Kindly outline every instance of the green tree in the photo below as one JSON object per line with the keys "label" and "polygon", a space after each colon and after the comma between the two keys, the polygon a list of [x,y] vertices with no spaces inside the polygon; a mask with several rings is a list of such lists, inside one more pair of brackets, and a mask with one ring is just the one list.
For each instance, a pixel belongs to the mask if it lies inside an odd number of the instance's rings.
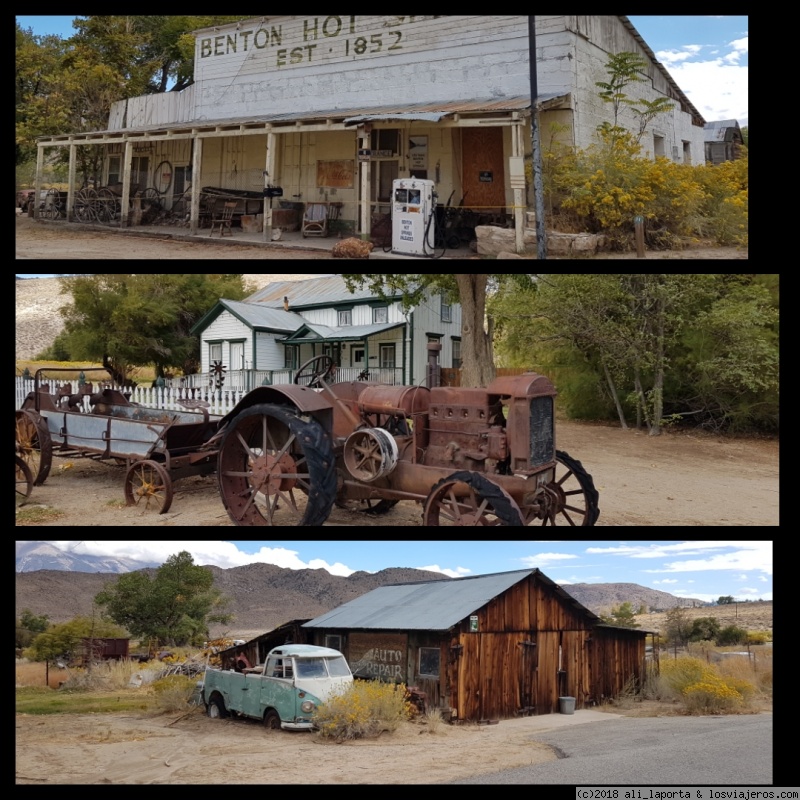
{"label": "green tree", "polygon": [[122,638],[126,636],[125,630],[104,620],[81,616],[68,622],[50,626],[46,631],[36,636],[29,649],[25,651],[26,657],[36,660],[45,660],[50,661],[61,659],[69,660],[80,653],[83,639],[103,637]]}
{"label": "green tree", "polygon": [[62,278],[62,293],[71,295],[73,301],[61,309],[65,319],[65,335],[60,341],[74,360],[86,359],[100,361],[119,382],[124,382],[128,370],[133,366],[154,365],[159,376],[170,368],[177,368],[188,374],[196,371],[199,365],[199,339],[191,333],[192,326],[222,298],[240,300],[247,294],[242,274],[96,274]]}
{"label": "green tree", "polygon": [[718,599],[718,605],[724,605],[733,604],[735,601],[733,596],[720,596]]}
{"label": "green tree", "polygon": [[719,646],[739,645],[747,641],[748,635],[748,631],[735,625],[730,625],[720,630],[716,638],[716,644]]}
{"label": "green tree", "polygon": [[609,615],[599,615],[604,622],[621,627],[632,628],[639,628],[640,626],[635,620],[636,612],[633,608],[631,602],[627,601],[612,609]]}
{"label": "green tree", "polygon": [[649,67],[648,61],[635,53],[625,51],[615,54],[610,54],[606,66],[608,81],[595,83],[600,90],[599,95],[602,100],[612,106],[614,122],[612,126],[605,122],[599,128],[608,129],[614,134],[624,130],[619,121],[622,110],[628,108],[636,117],[637,134],[635,138],[637,143],[641,141],[647,126],[655,117],[674,108],[675,104],[666,97],[659,97],[651,101],[643,99],[634,100],[623,90],[630,85],[647,81],[644,75]]}
{"label": "green tree", "polygon": [[15,647],[20,648],[29,647],[36,635],[45,631],[49,625],[49,617],[45,615],[38,616],[34,614],[28,609],[24,608],[16,622],[16,626]]}
{"label": "green tree", "polygon": [[137,571],[123,575],[96,596],[95,602],[104,609],[111,620],[125,626],[132,634],[145,638],[156,638],[159,643],[174,646],[196,642],[208,638],[209,623],[226,623],[233,617],[223,610],[228,601],[213,585],[213,575],[208,568],[195,565],[190,553],[183,551],[168,558],[152,579],[147,572]]}
{"label": "green tree", "polygon": [[679,646],[684,646],[688,643],[692,627],[687,610],[679,605],[666,612],[666,619],[662,633],[668,643]]}
{"label": "green tree", "polygon": [[341,274],[352,290],[365,285],[383,297],[402,293],[406,306],[410,308],[419,303],[427,290],[447,293],[461,304],[462,312],[462,363],[461,385],[465,387],[480,387],[488,385],[494,378],[496,373],[493,350],[493,321],[487,318],[487,294],[503,281],[509,280],[528,285],[531,279],[527,275],[509,274]]}
{"label": "green tree", "polygon": [[720,631],[720,625],[718,621],[715,617],[704,617],[693,620],[689,637],[689,641],[710,641],[715,639]]}
{"label": "green tree", "polygon": [[741,126],[741,132],[744,146],[749,148],[749,129],[748,131],[749,126]]}

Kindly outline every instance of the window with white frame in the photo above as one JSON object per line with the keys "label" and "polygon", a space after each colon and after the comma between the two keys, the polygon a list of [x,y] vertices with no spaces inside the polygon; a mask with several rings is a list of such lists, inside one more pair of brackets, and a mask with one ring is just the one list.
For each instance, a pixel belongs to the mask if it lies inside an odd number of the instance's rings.
{"label": "window with white frame", "polygon": [[343,310],[338,310],[338,326],[341,327],[352,326],[352,309],[347,309]]}
{"label": "window with white frame", "polygon": [[380,367],[383,369],[395,369],[395,344],[380,344]]}
{"label": "window with white frame", "polygon": [[461,340],[453,338],[452,341],[452,365],[454,369],[459,369],[462,367],[461,346]]}
{"label": "window with white frame", "polygon": [[452,308],[447,297],[443,293],[441,296],[441,318],[442,322],[452,322]]}
{"label": "window with white frame", "polygon": [[215,361],[221,362],[223,359],[222,352],[223,354],[223,347],[221,342],[214,343],[209,343],[209,360],[211,365],[213,365]]}
{"label": "window with white frame", "polygon": [[381,306],[372,308],[372,318],[373,324],[381,324],[388,323],[388,306]]}

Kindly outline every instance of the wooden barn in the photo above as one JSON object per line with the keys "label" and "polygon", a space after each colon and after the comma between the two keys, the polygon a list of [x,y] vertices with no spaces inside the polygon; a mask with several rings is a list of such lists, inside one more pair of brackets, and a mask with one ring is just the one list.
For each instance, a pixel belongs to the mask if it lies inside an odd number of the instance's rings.
{"label": "wooden barn", "polygon": [[429,705],[448,710],[453,719],[484,720],[558,712],[560,696],[575,697],[577,709],[618,694],[632,678],[638,681],[643,675],[646,633],[607,625],[536,568],[446,581],[433,581],[383,586],[305,623],[309,643],[337,648],[345,654],[355,675],[405,683],[426,693]]}

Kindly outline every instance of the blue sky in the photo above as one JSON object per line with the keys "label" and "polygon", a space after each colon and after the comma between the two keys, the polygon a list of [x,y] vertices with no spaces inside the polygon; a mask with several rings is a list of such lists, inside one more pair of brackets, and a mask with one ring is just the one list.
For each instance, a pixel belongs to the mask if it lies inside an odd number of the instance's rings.
{"label": "blue sky", "polygon": [[[732,118],[737,119],[740,125],[746,125],[748,116],[748,16],[691,16],[667,15],[637,16],[628,17],[647,43],[694,105],[707,121]],[[19,16],[15,17],[23,28],[31,28],[36,35],[57,34],[66,39],[73,34],[72,16]]]}
{"label": "blue sky", "polygon": [[146,562],[162,562],[170,555],[187,549],[198,563],[230,568],[261,561],[292,569],[323,568],[336,575],[346,576],[360,570],[374,572],[391,567],[409,567],[426,569],[457,577],[537,567],[557,583],[634,583],[680,596],[710,601],[727,594],[740,599],[772,599],[772,541],[380,541],[76,541],[50,541],[51,545],[82,554],[123,556]]}

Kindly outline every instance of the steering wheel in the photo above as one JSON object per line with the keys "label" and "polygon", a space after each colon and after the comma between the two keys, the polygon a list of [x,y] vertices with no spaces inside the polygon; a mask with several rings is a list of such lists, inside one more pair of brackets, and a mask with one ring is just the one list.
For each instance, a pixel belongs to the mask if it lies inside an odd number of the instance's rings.
{"label": "steering wheel", "polygon": [[294,379],[294,383],[300,385],[303,380],[310,379],[307,384],[302,384],[310,388],[320,387],[322,381],[330,377],[334,371],[335,365],[333,359],[328,355],[322,355],[313,358],[302,365],[297,372]]}

